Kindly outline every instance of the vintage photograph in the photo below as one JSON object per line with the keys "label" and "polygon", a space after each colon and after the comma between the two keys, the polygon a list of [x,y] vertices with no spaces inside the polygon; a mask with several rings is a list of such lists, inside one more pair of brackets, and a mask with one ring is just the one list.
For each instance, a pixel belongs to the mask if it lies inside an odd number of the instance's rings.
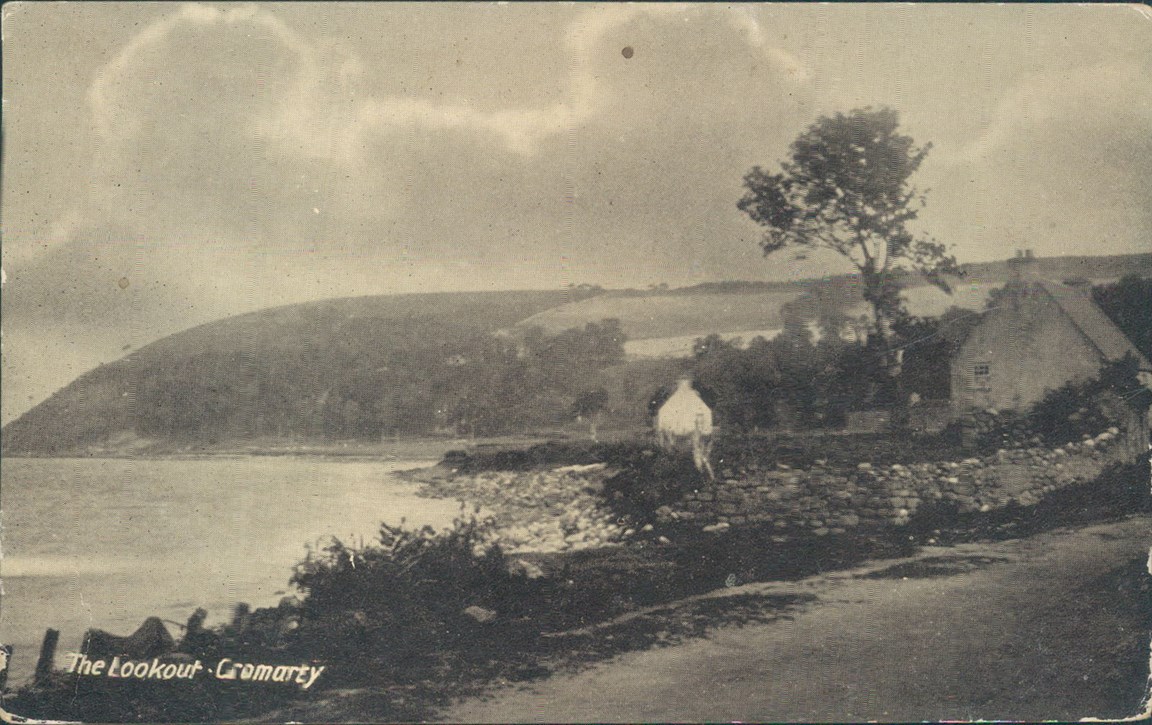
{"label": "vintage photograph", "polygon": [[1149,432],[1152,380],[1152,13],[1146,5],[948,4],[10,2],[3,5],[2,334],[0,473],[0,722],[857,722],[1115,719],[1149,714],[1152,603]]}

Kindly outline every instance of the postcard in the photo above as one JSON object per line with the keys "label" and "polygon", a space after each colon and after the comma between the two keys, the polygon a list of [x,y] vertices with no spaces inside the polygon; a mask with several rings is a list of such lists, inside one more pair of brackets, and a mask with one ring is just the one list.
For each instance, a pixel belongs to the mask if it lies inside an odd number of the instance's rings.
{"label": "postcard", "polygon": [[0,449],[0,718],[5,722],[812,722],[1120,719],[1148,714],[1152,607],[1149,409],[1152,404],[1152,12],[1144,5],[695,3],[8,3],[3,6],[2,434]]}

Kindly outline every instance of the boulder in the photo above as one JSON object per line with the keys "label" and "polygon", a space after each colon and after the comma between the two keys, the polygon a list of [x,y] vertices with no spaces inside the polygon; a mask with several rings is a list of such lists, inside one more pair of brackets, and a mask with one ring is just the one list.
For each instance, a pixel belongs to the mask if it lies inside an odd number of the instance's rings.
{"label": "boulder", "polygon": [[514,559],[508,562],[508,572],[514,575],[520,575],[530,579],[537,579],[545,577],[546,575],[543,569],[537,565],[529,561],[522,559]]}
{"label": "boulder", "polygon": [[91,658],[122,656],[135,660],[151,659],[175,650],[175,642],[160,619],[154,616],[147,618],[134,633],[126,637],[114,635],[99,629],[90,629],[86,633],[83,640],[82,652]]}
{"label": "boulder", "polygon": [[471,605],[463,610],[462,614],[482,624],[493,621],[497,616],[497,612],[477,605]]}

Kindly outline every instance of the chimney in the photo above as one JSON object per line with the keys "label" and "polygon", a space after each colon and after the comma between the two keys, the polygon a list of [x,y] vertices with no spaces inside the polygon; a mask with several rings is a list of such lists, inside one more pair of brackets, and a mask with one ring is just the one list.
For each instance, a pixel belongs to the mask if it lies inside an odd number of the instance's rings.
{"label": "chimney", "polygon": [[1013,280],[1019,282],[1035,281],[1038,277],[1036,260],[1031,249],[1018,250],[1017,248],[1015,257],[1008,260],[1007,262],[1012,274]]}

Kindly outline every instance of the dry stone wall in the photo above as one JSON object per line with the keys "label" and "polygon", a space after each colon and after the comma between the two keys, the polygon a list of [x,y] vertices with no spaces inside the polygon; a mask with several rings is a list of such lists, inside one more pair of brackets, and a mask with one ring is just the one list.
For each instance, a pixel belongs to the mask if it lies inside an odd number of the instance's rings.
{"label": "dry stone wall", "polygon": [[716,482],[687,495],[678,507],[667,507],[659,512],[662,518],[692,521],[712,531],[745,523],[769,523],[785,534],[806,530],[817,535],[844,533],[857,527],[904,525],[920,507],[932,502],[952,504],[962,512],[986,512],[1013,504],[1032,505],[1059,488],[1095,479],[1109,464],[1128,460],[1120,429],[1112,427],[1096,436],[1053,449],[1037,448],[1002,450],[990,456],[945,462],[882,466],[861,462],[854,471],[836,470],[821,465],[797,471],[783,465]]}

